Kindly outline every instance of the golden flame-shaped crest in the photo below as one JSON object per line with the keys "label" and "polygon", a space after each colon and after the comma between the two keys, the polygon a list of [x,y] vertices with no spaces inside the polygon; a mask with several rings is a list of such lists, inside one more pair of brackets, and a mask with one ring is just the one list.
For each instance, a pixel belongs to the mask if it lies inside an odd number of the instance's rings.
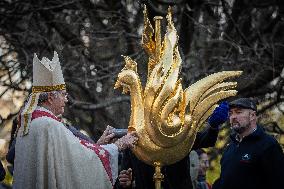
{"label": "golden flame-shaped crest", "polygon": [[155,17],[155,31],[153,28],[147,16],[146,6],[144,12],[144,30],[142,38],[142,43],[143,47],[149,56],[147,82],[145,88],[142,87],[137,70],[137,63],[129,57],[124,57],[126,64],[119,74],[114,88],[122,87],[124,93],[130,92],[131,100],[131,115],[129,124],[129,128],[137,131],[139,138],[139,142],[133,151],[138,158],[148,164],[153,165],[158,162],[161,165],[167,165],[172,164],[182,159],[189,154],[199,128],[209,116],[217,105],[218,101],[228,97],[236,95],[236,82],[224,82],[224,81],[241,75],[241,71],[225,71],[216,73],[208,76],[200,80],[183,90],[179,76],[182,60],[179,53],[177,32],[173,23],[170,8],[167,17],[168,27],[163,41],[161,44],[160,23],[162,17]]}

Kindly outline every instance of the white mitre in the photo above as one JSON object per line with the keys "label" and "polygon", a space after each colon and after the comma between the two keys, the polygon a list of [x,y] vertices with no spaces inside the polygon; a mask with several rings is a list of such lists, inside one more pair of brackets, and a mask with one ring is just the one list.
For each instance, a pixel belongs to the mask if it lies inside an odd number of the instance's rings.
{"label": "white mitre", "polygon": [[47,59],[49,58],[43,57],[41,61],[38,58],[36,54],[34,54],[33,63],[33,80],[32,93],[31,93],[27,102],[21,114],[21,128],[19,128],[23,131],[23,135],[24,135],[28,134],[29,126],[31,119],[31,115],[33,111],[34,111],[38,104],[38,99],[40,94],[44,92],[49,92],[53,91],[66,90],[66,86],[64,80],[57,52],[54,51],[54,55],[52,60]]}
{"label": "white mitre", "polygon": [[43,57],[41,61],[38,58],[36,54],[34,54],[33,65],[33,92],[37,92],[40,87],[40,92],[47,92],[57,90],[62,90],[66,88],[62,87],[66,85],[65,84],[60,64],[58,56],[58,55],[54,50],[54,56],[51,62],[48,58],[44,57]]}

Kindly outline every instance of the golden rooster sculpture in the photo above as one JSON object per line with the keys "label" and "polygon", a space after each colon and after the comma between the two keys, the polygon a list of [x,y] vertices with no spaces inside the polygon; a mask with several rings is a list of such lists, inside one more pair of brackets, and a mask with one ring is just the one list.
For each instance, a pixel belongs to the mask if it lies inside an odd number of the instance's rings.
{"label": "golden rooster sculpture", "polygon": [[[139,139],[138,143],[133,150],[134,154],[141,160],[148,164],[156,167],[156,173],[154,177],[156,180],[156,185],[162,178],[160,171],[160,166],[172,164],[182,159],[189,154],[197,133],[200,127],[213,111],[217,105],[217,102],[225,98],[236,95],[236,82],[224,82],[224,81],[241,75],[241,71],[225,71],[216,73],[208,76],[200,80],[183,90],[179,74],[182,61],[178,48],[178,39],[177,32],[173,23],[170,8],[167,17],[168,24],[166,33],[162,44],[161,39],[160,26],[162,17],[155,17],[155,31],[153,28],[147,16],[147,11],[145,6],[144,13],[144,29],[142,39],[142,43],[143,47],[149,56],[147,84],[143,90],[137,71],[137,63],[129,57],[124,57],[126,64],[119,74],[114,88],[122,87],[124,93],[129,92],[131,97],[131,115],[128,130],[134,130],[138,133]],[[160,189],[160,183],[155,187]]]}

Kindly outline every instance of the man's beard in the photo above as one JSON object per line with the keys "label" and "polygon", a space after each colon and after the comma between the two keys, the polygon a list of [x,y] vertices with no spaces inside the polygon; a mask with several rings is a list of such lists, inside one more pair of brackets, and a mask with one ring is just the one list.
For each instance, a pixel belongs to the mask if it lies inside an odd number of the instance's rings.
{"label": "man's beard", "polygon": [[235,130],[233,131],[239,134],[240,134],[244,133],[247,129],[248,127],[249,129],[249,124],[243,125],[238,124],[240,123],[233,123],[231,127],[232,130]]}

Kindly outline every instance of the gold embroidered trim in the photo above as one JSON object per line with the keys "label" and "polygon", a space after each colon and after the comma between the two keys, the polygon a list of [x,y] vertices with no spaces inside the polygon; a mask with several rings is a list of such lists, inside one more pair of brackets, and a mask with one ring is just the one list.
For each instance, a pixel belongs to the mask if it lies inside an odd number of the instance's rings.
{"label": "gold embroidered trim", "polygon": [[66,85],[64,84],[59,84],[61,85],[49,86],[33,86],[32,89],[32,93],[35,93],[48,92],[62,90],[66,90]]}
{"label": "gold embroidered trim", "polygon": [[36,96],[34,93],[31,98],[32,98],[31,101],[31,102],[28,108],[24,114],[24,129],[23,134],[26,135],[28,131],[27,132],[27,128],[29,120],[29,116],[31,116],[31,112],[33,108],[35,105],[36,102],[37,104],[36,100]]}

